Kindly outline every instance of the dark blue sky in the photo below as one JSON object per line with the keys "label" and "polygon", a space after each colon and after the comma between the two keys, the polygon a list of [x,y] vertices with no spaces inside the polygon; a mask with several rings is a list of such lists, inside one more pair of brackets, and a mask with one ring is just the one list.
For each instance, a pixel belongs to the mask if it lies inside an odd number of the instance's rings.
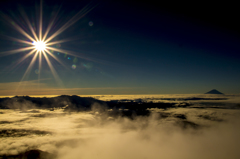
{"label": "dark blue sky", "polygon": [[[17,66],[13,67],[17,60],[29,52],[22,52],[6,56],[6,52],[0,54],[0,84],[2,88],[2,95],[16,95],[21,94],[25,95],[38,94],[127,94],[204,93],[214,88],[226,94],[240,93],[240,70],[239,25],[236,20],[239,13],[234,4],[209,3],[205,4],[189,4],[185,3],[171,4],[164,3],[160,5],[152,0],[144,3],[121,1],[81,1],[77,2],[70,0],[66,1],[43,1],[43,32],[60,7],[58,15],[49,34],[52,34],[83,8],[87,3],[91,7],[96,6],[90,12],[59,35],[53,40],[72,39],[60,45],[53,45],[57,48],[72,51],[77,56],[53,52],[65,65],[65,67],[49,56],[49,58],[61,81],[56,81],[46,61],[42,59],[42,68],[39,75],[38,61],[35,62],[29,75],[22,79],[33,56],[29,57]],[[39,14],[39,1],[2,1],[0,5],[1,15],[1,23],[0,52],[25,47],[23,44],[7,39],[7,36],[30,41],[13,28],[7,19],[3,19],[6,15],[10,17],[29,34],[31,33],[19,10],[20,6],[24,9],[33,26],[38,30]]]}

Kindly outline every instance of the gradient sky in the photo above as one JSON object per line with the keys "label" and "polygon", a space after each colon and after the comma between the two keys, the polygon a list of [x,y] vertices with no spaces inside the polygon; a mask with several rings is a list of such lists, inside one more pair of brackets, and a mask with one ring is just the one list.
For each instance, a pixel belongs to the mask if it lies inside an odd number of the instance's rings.
{"label": "gradient sky", "polygon": [[[179,3],[174,5],[165,3],[161,5],[151,0],[145,3],[136,3],[118,0],[114,2],[106,1],[78,1],[68,0],[66,1],[43,1],[43,33],[52,18],[60,9],[49,35],[53,33],[84,7],[88,4],[94,8],[90,12],[59,35],[54,40],[70,39],[72,40],[53,47],[75,52],[75,56],[54,52],[52,53],[67,66],[65,67],[49,56],[49,58],[61,81],[56,81],[45,60],[43,58],[39,79],[38,62],[34,64],[29,76],[22,78],[33,56],[29,57],[13,68],[14,64],[29,51],[8,55],[0,53],[0,95],[19,95],[82,94],[159,94],[204,93],[212,89],[216,89],[227,94],[240,94],[240,58],[239,37],[240,33],[237,18],[239,11],[234,4],[189,4]],[[9,0],[0,2],[0,52],[21,48],[23,44],[10,40],[6,36],[27,40],[26,38],[12,27],[8,20],[4,19],[6,15],[10,17],[27,32],[30,33],[26,23],[20,13],[20,8],[24,9],[31,22],[38,30],[39,14],[39,1],[19,1]]]}

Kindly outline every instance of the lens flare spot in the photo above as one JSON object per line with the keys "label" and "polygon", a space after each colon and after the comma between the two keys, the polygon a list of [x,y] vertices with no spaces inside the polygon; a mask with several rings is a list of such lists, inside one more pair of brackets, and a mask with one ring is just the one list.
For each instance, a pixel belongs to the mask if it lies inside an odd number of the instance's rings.
{"label": "lens flare spot", "polygon": [[93,26],[93,22],[91,20],[89,23],[89,26]]}
{"label": "lens flare spot", "polygon": [[78,61],[79,60],[75,57],[73,61],[74,64],[75,62],[75,65]]}
{"label": "lens flare spot", "polygon": [[72,69],[76,69],[76,65],[74,63],[72,66]]}
{"label": "lens flare spot", "polygon": [[44,51],[46,49],[46,45],[45,42],[41,41],[33,41],[33,44],[38,51]]}
{"label": "lens flare spot", "polygon": [[72,58],[68,57],[68,61],[69,60]]}
{"label": "lens flare spot", "polygon": [[37,74],[39,74],[39,69],[36,69],[35,72]]}

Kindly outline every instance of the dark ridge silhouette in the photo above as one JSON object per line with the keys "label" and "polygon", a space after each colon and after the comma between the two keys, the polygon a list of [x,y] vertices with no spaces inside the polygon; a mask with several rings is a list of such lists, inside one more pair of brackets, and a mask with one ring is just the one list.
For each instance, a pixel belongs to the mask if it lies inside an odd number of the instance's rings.
{"label": "dark ridge silhouette", "polygon": [[[188,98],[165,98],[172,101],[171,103],[157,102],[147,102],[142,99],[128,100],[127,99],[119,100],[103,101],[90,97],[82,97],[75,95],[70,96],[66,95],[62,95],[55,97],[47,98],[45,97],[41,98],[37,97],[21,96],[17,96],[10,98],[0,98],[0,109],[20,109],[24,113],[37,113],[34,115],[30,115],[33,117],[47,117],[56,116],[56,114],[52,114],[50,113],[46,114],[42,114],[37,110],[28,110],[31,109],[48,109],[53,111],[57,108],[64,109],[65,112],[77,111],[89,111],[93,110],[98,113],[106,111],[108,109],[115,109],[115,112],[111,112],[110,114],[115,114],[125,116],[141,115],[145,116],[151,113],[146,109],[157,108],[165,110],[171,108],[177,107],[181,107],[185,108],[194,105],[186,101],[197,100],[226,100],[229,98],[198,98],[194,97]],[[210,106],[219,107],[225,106],[219,102],[215,103],[209,102]],[[2,122],[1,124],[5,124],[8,122]],[[58,114],[57,115],[61,116],[65,114]],[[204,104],[209,104],[205,102]]]}
{"label": "dark ridge silhouette", "polygon": [[[46,109],[46,108],[51,110],[54,111],[54,108],[62,108],[66,111],[89,111],[91,110],[93,105],[98,105],[102,107],[105,107],[109,109],[115,108],[118,109],[127,109],[132,111],[133,109],[138,115],[138,113],[142,114],[142,110],[146,110],[148,108],[160,108],[165,109],[175,107],[177,103],[173,102],[174,103],[166,103],[160,102],[156,103],[150,102],[143,102],[143,100],[132,101],[120,100],[114,100],[105,102],[94,98],[88,97],[80,97],[75,95],[69,96],[65,95],[61,95],[61,96],[49,98],[43,97],[45,98],[40,98],[25,96],[16,96],[12,98],[0,98],[0,109],[20,109],[24,111],[22,112],[29,112],[25,110],[37,108],[39,109],[41,108]],[[179,106],[183,107],[190,106],[190,104],[189,104],[184,102],[178,105]],[[34,111],[33,113],[38,113],[38,111]]]}
{"label": "dark ridge silhouette", "polygon": [[212,90],[204,94],[224,94],[215,89]]}
{"label": "dark ridge silhouette", "polygon": [[191,97],[193,98],[189,98],[181,99],[185,101],[192,100],[226,100],[229,98],[201,98]]}
{"label": "dark ridge silhouette", "polygon": [[[91,106],[94,104],[103,105],[111,109],[111,108],[115,107],[120,108],[123,106],[127,109],[133,109],[138,108],[136,109],[149,108],[161,108],[165,109],[171,107],[175,104],[176,105],[175,101],[179,101],[177,103],[180,101],[203,100],[226,100],[229,98],[198,98],[194,97],[190,98],[156,98],[156,100],[167,100],[174,101],[171,103],[166,103],[160,102],[156,103],[150,102],[146,102],[142,99],[128,100],[129,99],[117,100],[113,100],[105,102],[91,97],[80,97],[76,95],[69,96],[67,95],[63,95],[59,96],[50,98],[43,97],[43,98],[36,97],[22,96],[17,96],[10,98],[0,98],[0,109],[20,109],[24,111],[24,110],[37,108],[51,109],[50,110],[54,111],[54,108],[63,108],[67,111],[86,111],[91,110]],[[189,104],[184,102],[183,102],[177,106],[185,107],[189,106]],[[34,109],[35,113],[39,113],[35,110]]]}
{"label": "dark ridge silhouette", "polygon": [[104,106],[105,102],[89,97],[80,97],[75,95],[69,96],[65,95],[61,95],[61,96],[49,98],[44,97],[44,98],[31,97],[27,96],[16,96],[12,98],[0,98],[0,109],[24,109],[42,108],[46,108],[63,107],[67,109],[65,110],[90,110],[92,105],[95,103],[97,103]]}
{"label": "dark ridge silhouette", "polygon": [[[106,102],[109,109],[111,109],[114,111],[109,111],[108,114],[109,116],[114,117],[119,116],[123,117],[127,117],[131,119],[133,119],[137,116],[149,116],[151,113],[152,112],[148,109],[155,108],[162,109],[166,110],[167,109],[176,107],[176,104],[177,103],[164,103],[160,102],[156,103],[150,102],[132,102],[134,101],[128,102],[119,102],[115,100],[114,101],[110,101]],[[177,106],[180,107],[186,107],[192,105],[188,103],[182,103],[178,105]],[[164,118],[165,117],[163,114],[159,114]]]}
{"label": "dark ridge silhouette", "polygon": [[[189,101],[194,100],[226,100],[229,98],[213,98],[197,97],[187,97],[185,98],[146,98],[145,100],[161,100],[176,101],[186,101],[191,100]],[[120,100],[110,100],[113,102],[137,102],[141,103],[145,101],[143,100],[145,99],[138,99],[132,100],[126,99],[122,99]]]}
{"label": "dark ridge silhouette", "polygon": [[166,103],[158,102],[160,103],[146,102],[124,102],[112,101],[108,101],[110,102],[106,102],[108,106],[110,109],[114,108],[121,109],[125,109],[138,111],[139,110],[144,110],[148,108],[160,108],[165,109],[173,107],[175,107],[175,104],[177,103]]}

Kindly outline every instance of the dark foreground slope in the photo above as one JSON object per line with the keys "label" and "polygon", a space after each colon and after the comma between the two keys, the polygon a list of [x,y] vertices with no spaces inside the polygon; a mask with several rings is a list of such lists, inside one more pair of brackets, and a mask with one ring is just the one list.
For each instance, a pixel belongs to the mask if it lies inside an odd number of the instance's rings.
{"label": "dark foreground slope", "polygon": [[[65,95],[61,95],[61,96],[49,98],[40,98],[25,96],[16,96],[12,98],[0,98],[0,109],[27,109],[42,108],[46,109],[47,108],[63,108],[67,110],[76,111],[84,111],[91,110],[92,106],[99,106],[104,107],[108,109],[112,109],[114,108],[121,109],[140,110],[144,110],[148,108],[161,108],[166,109],[172,107],[177,103],[174,102],[170,103],[166,103],[158,102],[158,103],[139,101],[130,101],[120,100],[104,101],[98,100],[94,98],[88,97],[80,97],[75,95],[69,96]],[[187,105],[185,102],[185,106]]]}

